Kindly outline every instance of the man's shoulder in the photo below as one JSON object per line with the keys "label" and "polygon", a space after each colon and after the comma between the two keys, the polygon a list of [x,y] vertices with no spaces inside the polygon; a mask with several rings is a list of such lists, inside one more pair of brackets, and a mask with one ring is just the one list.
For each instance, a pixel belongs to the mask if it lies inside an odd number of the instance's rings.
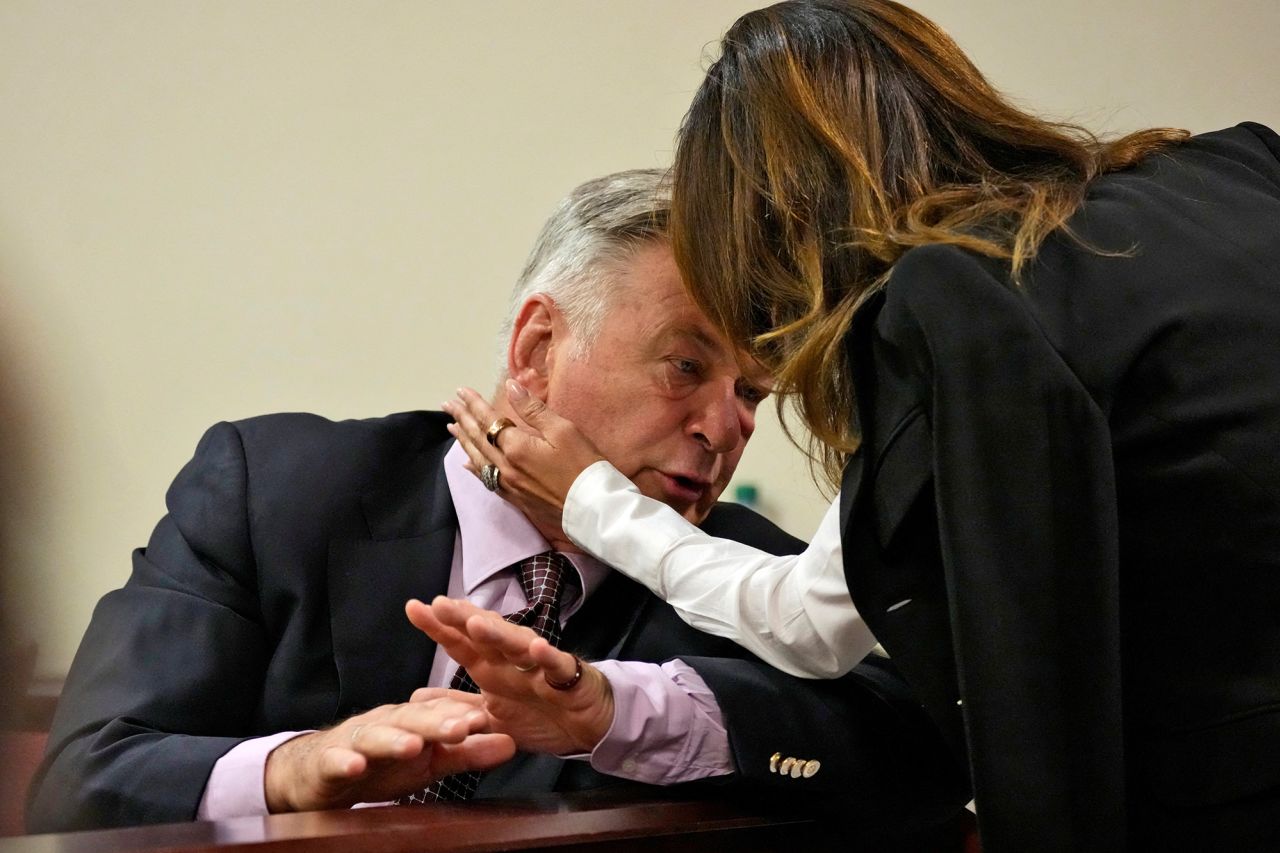
{"label": "man's shoulder", "polygon": [[760,514],[743,505],[726,502],[718,502],[701,525],[702,530],[712,536],[734,540],[774,554],[799,554],[806,547],[804,542],[788,533]]}
{"label": "man's shoulder", "polygon": [[334,420],[317,414],[302,412],[289,412],[265,414],[229,422],[246,442],[301,442],[318,444],[389,443],[421,447],[442,441],[448,437],[445,427],[452,419],[441,411],[407,411],[371,418]]}
{"label": "man's shoulder", "polygon": [[278,492],[314,496],[367,490],[442,450],[451,439],[445,427],[452,420],[442,412],[412,411],[367,419],[333,420],[314,414],[297,412],[269,414],[215,424],[203,436],[192,460],[175,482],[175,487],[245,479],[254,485],[254,494],[267,500]]}
{"label": "man's shoulder", "polygon": [[259,463],[275,466],[293,461],[324,459],[338,466],[344,459],[358,465],[420,453],[451,440],[445,427],[451,420],[445,413],[430,411],[409,411],[374,418],[334,420],[316,414],[296,412],[266,414],[216,425],[208,432],[230,431],[243,448],[247,463],[251,466]]}

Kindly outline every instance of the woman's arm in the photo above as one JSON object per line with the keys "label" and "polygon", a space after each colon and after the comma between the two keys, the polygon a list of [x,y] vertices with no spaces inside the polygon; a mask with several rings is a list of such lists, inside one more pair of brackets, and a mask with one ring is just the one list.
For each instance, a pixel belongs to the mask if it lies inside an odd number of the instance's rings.
{"label": "woman's arm", "polygon": [[775,667],[800,677],[831,678],[849,671],[877,642],[853,605],[844,579],[837,500],[826,514],[812,543],[800,556],[778,557],[739,543],[708,536],[663,503],[643,496],[630,481],[613,468],[575,427],[509,381],[507,399],[522,423],[506,427],[495,442],[486,435],[500,415],[476,392],[464,389],[443,407],[457,422],[449,427],[468,453],[473,473],[490,464],[499,469],[499,493],[522,510],[553,541],[566,538],[665,598],[688,624],[700,630],[735,641]]}
{"label": "woman's arm", "polygon": [[843,574],[838,497],[826,513],[809,547],[799,555],[778,557],[740,543],[708,536],[662,502],[648,498],[606,461],[591,464],[573,483],[564,503],[563,530],[572,541],[667,600],[686,623],[702,631],[734,640],[773,666],[796,676],[828,678],[847,673],[877,642],[852,603]]}

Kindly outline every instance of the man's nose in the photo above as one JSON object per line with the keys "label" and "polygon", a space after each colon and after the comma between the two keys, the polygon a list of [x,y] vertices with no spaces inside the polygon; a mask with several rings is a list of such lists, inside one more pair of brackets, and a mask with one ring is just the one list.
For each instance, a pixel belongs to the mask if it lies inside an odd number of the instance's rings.
{"label": "man's nose", "polygon": [[737,448],[750,434],[753,428],[753,417],[736,393],[736,384],[732,379],[722,382],[708,383],[708,387],[704,388],[690,428],[695,438],[709,451],[715,453],[727,453]]}

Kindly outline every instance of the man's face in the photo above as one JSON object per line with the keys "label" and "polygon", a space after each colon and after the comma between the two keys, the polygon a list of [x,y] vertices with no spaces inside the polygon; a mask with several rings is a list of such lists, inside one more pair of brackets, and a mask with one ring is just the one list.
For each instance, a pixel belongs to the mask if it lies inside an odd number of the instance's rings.
{"label": "man's face", "polygon": [[547,404],[576,424],[604,455],[646,495],[669,504],[691,522],[701,523],[731,478],[754,427],[755,409],[771,387],[763,369],[745,376],[728,344],[687,296],[669,246],[656,244],[640,249],[616,276],[618,287],[596,337],[585,354],[573,355],[574,342],[562,326],[548,372]]}

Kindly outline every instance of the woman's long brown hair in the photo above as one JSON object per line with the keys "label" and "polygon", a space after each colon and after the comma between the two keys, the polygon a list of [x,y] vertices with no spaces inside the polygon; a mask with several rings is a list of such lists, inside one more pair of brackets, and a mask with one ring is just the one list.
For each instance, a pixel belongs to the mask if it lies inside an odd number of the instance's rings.
{"label": "woman's long brown hair", "polygon": [[857,442],[852,384],[844,354],[844,340],[856,306],[885,282],[894,263],[913,246],[948,243],[1010,262],[1014,282],[1048,235],[1061,227],[1082,202],[1086,185],[1100,174],[1128,167],[1161,146],[1186,138],[1186,131],[1154,128],[1105,143],[1082,128],[1040,119],[1015,107],[991,86],[950,37],[925,17],[889,0],[793,0],[743,15],[728,31],[682,125],[675,161],[672,230],[676,258],[694,299],[731,340],[746,342],[776,374],[780,412],[790,398],[809,428],[808,452],[815,467],[834,485]]}

